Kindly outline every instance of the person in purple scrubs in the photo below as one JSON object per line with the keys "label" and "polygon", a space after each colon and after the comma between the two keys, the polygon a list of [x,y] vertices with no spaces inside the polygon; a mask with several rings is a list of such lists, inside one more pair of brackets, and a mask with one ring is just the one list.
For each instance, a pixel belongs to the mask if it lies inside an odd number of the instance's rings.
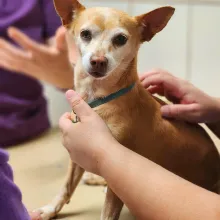
{"label": "person in purple scrubs", "polygon": [[[46,131],[50,126],[47,109],[47,103],[43,93],[43,88],[39,80],[43,80],[51,84],[60,89],[67,89],[72,87],[72,77],[73,71],[70,63],[68,59],[68,54],[67,45],[65,37],[65,29],[58,29],[61,25],[60,19],[56,13],[52,0],[0,0],[0,219],[5,220],[29,220],[30,216],[22,203],[22,196],[20,191],[13,181],[13,171],[8,163],[9,157],[8,153],[1,148],[19,144],[32,138],[34,138]],[[16,28],[7,29],[12,26]],[[31,219],[36,219],[33,215]]]}

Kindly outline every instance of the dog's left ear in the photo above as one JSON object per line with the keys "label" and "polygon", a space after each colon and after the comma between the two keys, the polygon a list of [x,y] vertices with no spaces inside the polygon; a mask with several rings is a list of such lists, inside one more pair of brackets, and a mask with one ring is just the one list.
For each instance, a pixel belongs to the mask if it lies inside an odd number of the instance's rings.
{"label": "dog's left ear", "polygon": [[163,30],[168,23],[172,16],[173,16],[175,9],[172,7],[166,6],[168,7],[162,7],[154,10],[146,14],[140,15],[141,16],[136,16],[135,18],[141,27],[141,42],[148,41],[149,41],[159,32]]}
{"label": "dog's left ear", "polygon": [[54,0],[54,5],[58,15],[60,16],[62,23],[64,26],[68,27],[73,20],[74,16],[77,16],[77,12],[78,13],[86,9],[85,8],[83,5],[82,5],[76,0]]}

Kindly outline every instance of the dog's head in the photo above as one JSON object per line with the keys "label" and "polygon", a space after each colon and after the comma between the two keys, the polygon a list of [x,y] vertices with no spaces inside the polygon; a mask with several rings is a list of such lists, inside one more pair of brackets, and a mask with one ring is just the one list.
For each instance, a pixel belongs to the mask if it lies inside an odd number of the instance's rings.
{"label": "dog's head", "polygon": [[96,78],[102,78],[108,76],[115,71],[120,72],[120,70],[125,70],[137,54],[140,44],[146,41],[150,41],[153,37],[165,27],[174,13],[174,8],[170,7],[162,7],[140,16],[132,17],[121,11],[109,8],[99,8],[99,7],[87,9],[76,0],[54,0],[56,10],[61,19],[64,26],[65,26],[73,33],[81,58],[82,67],[86,73]]}

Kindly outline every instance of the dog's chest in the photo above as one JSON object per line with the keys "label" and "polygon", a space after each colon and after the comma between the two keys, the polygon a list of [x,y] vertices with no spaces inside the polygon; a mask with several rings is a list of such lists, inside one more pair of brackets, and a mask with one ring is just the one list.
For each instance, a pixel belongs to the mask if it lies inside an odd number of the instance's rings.
{"label": "dog's chest", "polygon": [[93,81],[94,80],[89,77],[87,78],[86,78],[82,80],[76,78],[75,81],[75,88],[76,92],[80,94],[82,98],[86,101],[90,101],[94,99],[94,91],[92,85]]}
{"label": "dog's chest", "polygon": [[119,104],[118,106],[115,101],[113,101],[111,102],[103,105],[99,107],[94,109],[99,116],[103,119],[109,128],[113,136],[121,143],[122,143],[129,138],[132,131],[133,130],[131,125],[132,121],[132,119],[128,112],[124,112],[122,108],[121,109]]}

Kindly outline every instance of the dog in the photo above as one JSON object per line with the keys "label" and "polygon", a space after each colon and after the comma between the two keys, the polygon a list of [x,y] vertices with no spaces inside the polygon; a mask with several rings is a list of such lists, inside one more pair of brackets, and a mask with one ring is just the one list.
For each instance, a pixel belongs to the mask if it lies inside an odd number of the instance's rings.
{"label": "dog", "polygon": [[[151,41],[152,38],[166,27],[175,12],[174,8],[170,6],[161,7],[140,16],[132,17],[122,11],[109,8],[102,8],[98,7],[86,9],[81,3],[76,0],[54,0],[56,10],[61,19],[63,25],[67,28],[74,38],[79,52],[79,57],[74,70],[74,89],[88,102],[107,124],[113,135],[122,145],[151,160],[170,171],[195,184],[215,193],[219,193],[220,165],[220,161],[219,154],[216,147],[211,139],[204,129],[199,124],[192,124],[175,120],[168,120],[161,117],[160,108],[166,103],[148,93],[143,87],[139,81],[137,70],[137,56],[139,48],[142,43]],[[65,184],[60,192],[50,204],[39,209],[43,220],[48,220],[58,214],[64,205],[70,201],[71,197],[77,186],[85,171],[76,164],[71,161]],[[105,201],[101,216],[101,220],[118,220],[123,207],[123,203],[112,190],[108,187]],[[77,119],[73,113],[73,120]]]}

